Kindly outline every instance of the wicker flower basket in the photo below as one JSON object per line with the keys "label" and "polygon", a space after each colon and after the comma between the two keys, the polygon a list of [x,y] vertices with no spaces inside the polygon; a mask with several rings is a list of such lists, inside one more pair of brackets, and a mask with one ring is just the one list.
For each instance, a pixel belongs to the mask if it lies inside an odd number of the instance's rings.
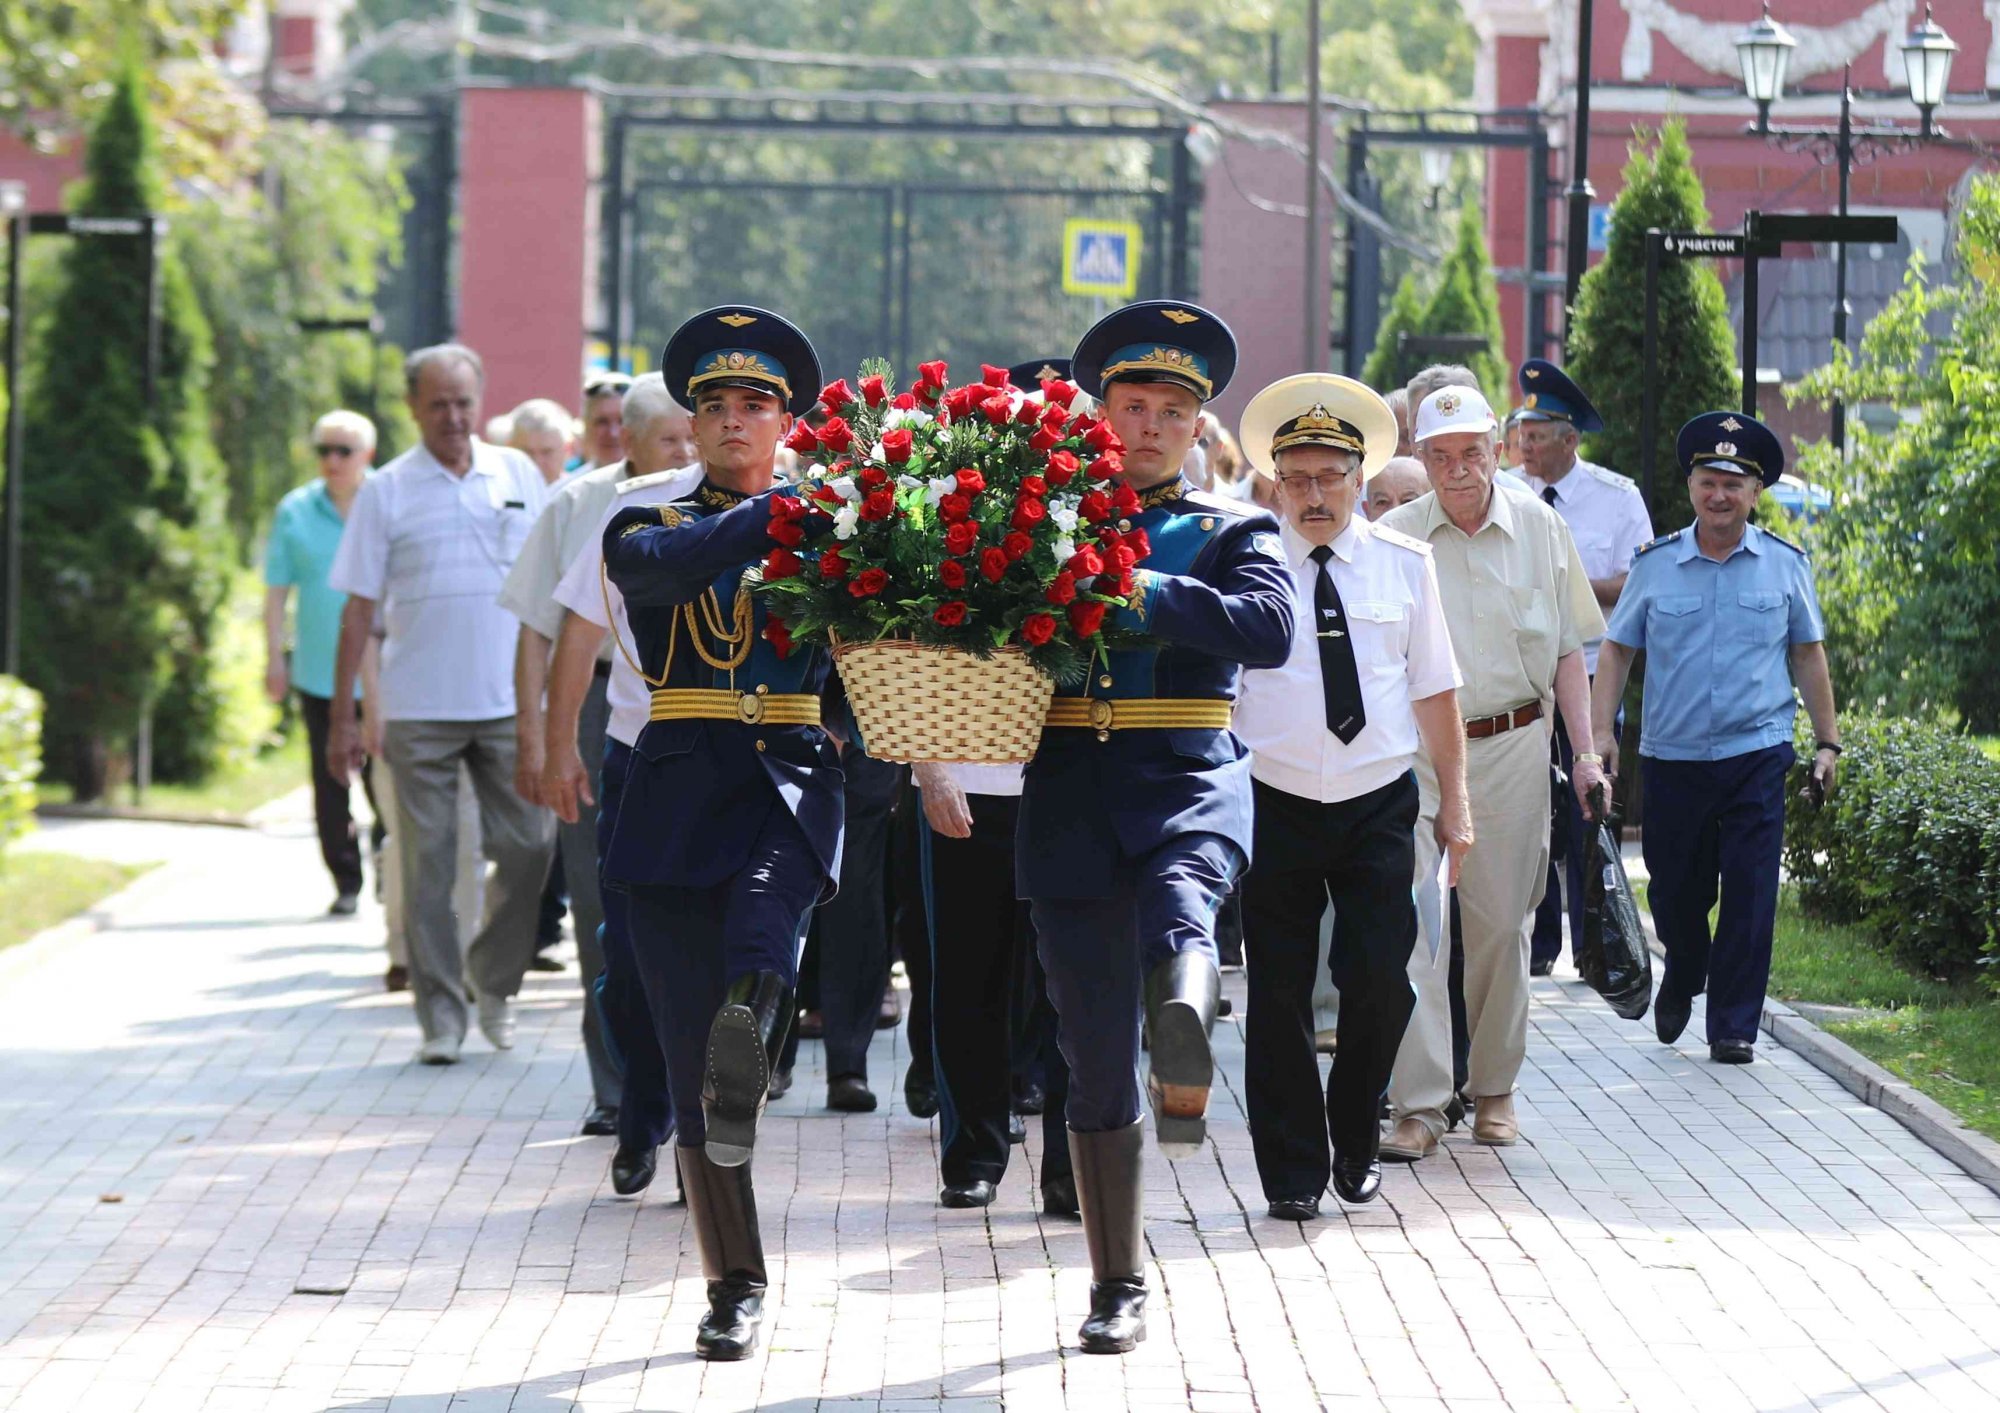
{"label": "wicker flower basket", "polygon": [[1001,648],[985,659],[957,649],[925,647],[908,640],[885,640],[866,644],[836,644],[833,654],[871,758],[901,763],[931,761],[995,764],[1022,762],[1034,756],[1055,685],[1019,647]]}

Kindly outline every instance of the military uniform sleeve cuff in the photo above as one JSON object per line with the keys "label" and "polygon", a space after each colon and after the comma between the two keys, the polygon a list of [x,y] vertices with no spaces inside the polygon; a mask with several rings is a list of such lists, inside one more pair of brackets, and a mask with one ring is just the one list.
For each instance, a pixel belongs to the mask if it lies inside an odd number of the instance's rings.
{"label": "military uniform sleeve cuff", "polygon": [[1140,569],[1134,572],[1135,586],[1126,606],[1113,610],[1112,619],[1118,627],[1136,631],[1146,628],[1153,592],[1153,571]]}

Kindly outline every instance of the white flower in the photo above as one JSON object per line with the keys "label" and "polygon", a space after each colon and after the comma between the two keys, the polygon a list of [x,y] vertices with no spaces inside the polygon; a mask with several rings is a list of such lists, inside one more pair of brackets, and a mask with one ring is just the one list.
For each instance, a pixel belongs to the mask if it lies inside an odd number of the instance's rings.
{"label": "white flower", "polygon": [[845,540],[853,537],[858,528],[859,512],[853,505],[845,505],[833,516],[836,539]]}
{"label": "white flower", "polygon": [[862,497],[862,493],[853,477],[844,475],[833,480],[829,483],[834,491],[846,502],[858,502]]}
{"label": "white flower", "polygon": [[920,478],[904,472],[896,478],[896,485],[905,490],[914,490],[925,484]]}
{"label": "white flower", "polygon": [[929,424],[934,420],[931,415],[918,409],[891,409],[884,419],[882,424],[885,429],[892,429],[905,427],[914,428]]}
{"label": "white flower", "polygon": [[1073,506],[1056,505],[1051,508],[1050,517],[1056,528],[1066,536],[1073,532],[1078,522],[1078,512]]}
{"label": "white flower", "polygon": [[1066,563],[1076,552],[1075,542],[1065,534],[1053,543],[1053,550],[1059,564]]}
{"label": "white flower", "polygon": [[954,473],[932,478],[925,493],[925,503],[930,508],[935,509],[943,497],[954,492],[956,488],[956,477]]}

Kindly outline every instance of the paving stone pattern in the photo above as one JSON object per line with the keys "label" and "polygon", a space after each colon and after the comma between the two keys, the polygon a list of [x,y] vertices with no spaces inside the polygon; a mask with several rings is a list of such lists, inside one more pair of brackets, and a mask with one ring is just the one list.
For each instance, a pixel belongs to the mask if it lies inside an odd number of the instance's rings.
{"label": "paving stone pattern", "polygon": [[870,1061],[883,1112],[846,1118],[826,1112],[817,1044],[805,1045],[798,1084],[764,1124],[756,1179],[775,1280],[766,1348],[744,1364],[704,1366],[690,1352],[703,1287],[683,1211],[658,1190],[633,1203],[609,1191],[609,1140],[575,1136],[586,1095],[575,976],[531,978],[516,1050],[497,1056],[475,1038],[456,1069],[417,1068],[407,1001],[380,993],[379,914],[323,922],[326,885],[302,820],[254,831],[190,830],[131,835],[174,859],[121,900],[106,931],[0,961],[0,1407],[35,1413],[150,1413],[154,1410],[778,1410],[1464,1409],[1970,1409],[2000,1406],[2000,1200],[1803,1062],[1766,1046],[1750,1069],[1713,1068],[1697,1044],[1667,1051],[1569,979],[1538,982],[1518,1148],[1480,1149],[1459,1131],[1431,1161],[1389,1171],[1382,1201],[1299,1227],[1266,1218],[1242,1115],[1240,1018],[1224,1025],[1213,1145],[1173,1166],[1149,1153],[1152,1338],[1127,1359],[1080,1356],[1072,1342],[1088,1296],[1081,1228],[1036,1214],[1027,1163],[1017,1161],[988,1213],[937,1208],[934,1127],[901,1111],[902,1035],[883,1033]]}

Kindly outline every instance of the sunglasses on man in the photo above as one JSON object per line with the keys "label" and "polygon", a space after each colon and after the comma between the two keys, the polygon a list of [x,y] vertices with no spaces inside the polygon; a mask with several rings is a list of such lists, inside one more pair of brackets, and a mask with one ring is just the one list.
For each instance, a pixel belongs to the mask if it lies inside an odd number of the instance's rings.
{"label": "sunglasses on man", "polygon": [[584,392],[587,399],[594,398],[611,393],[622,393],[629,389],[633,381],[630,376],[620,373],[605,373],[594,378],[585,385]]}
{"label": "sunglasses on man", "polygon": [[350,446],[335,444],[316,444],[313,449],[317,457],[323,459],[330,457],[345,459],[357,453],[357,448]]}

